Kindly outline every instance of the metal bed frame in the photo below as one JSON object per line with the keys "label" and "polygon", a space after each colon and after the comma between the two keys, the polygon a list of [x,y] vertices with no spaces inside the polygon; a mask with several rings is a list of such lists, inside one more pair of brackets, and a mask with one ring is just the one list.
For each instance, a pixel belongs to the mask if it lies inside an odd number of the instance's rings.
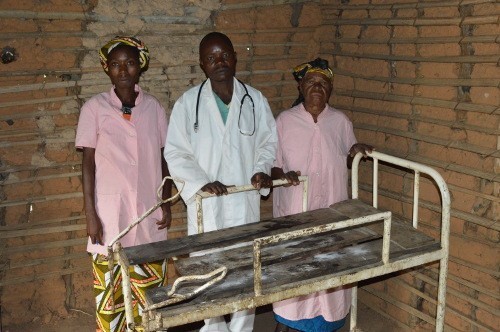
{"label": "metal bed frame", "polygon": [[[367,155],[373,159],[373,197],[372,206],[359,201],[358,170],[362,154],[355,155],[352,165],[352,199],[332,205],[331,210],[317,212],[333,214],[330,219],[318,222],[303,222],[300,218],[310,220],[315,217],[312,211],[296,215],[297,226],[280,229],[280,218],[218,231],[163,241],[141,246],[122,248],[119,242],[125,231],[109,247],[115,260],[124,268],[122,283],[128,332],[135,330],[132,308],[132,300],[128,267],[133,264],[165,258],[173,258],[180,271],[195,272],[195,275],[179,277],[171,287],[160,288],[147,296],[147,303],[142,316],[142,324],[146,331],[165,331],[170,327],[177,326],[246,309],[253,308],[285,299],[345,285],[352,285],[352,293],[350,330],[355,332],[357,325],[357,282],[379,276],[439,261],[439,279],[435,331],[444,331],[444,322],[449,243],[450,197],[446,184],[438,172],[428,166],[374,151]],[[355,267],[339,272],[328,271],[323,275],[289,284],[263,286],[262,252],[264,247],[268,247],[291,240],[313,236],[327,236],[332,231],[353,233],[353,228],[361,227],[365,233],[370,231],[368,225],[383,221],[383,230],[381,236],[381,250],[376,250],[379,260],[365,265],[361,262]],[[439,242],[431,243],[427,239],[426,250],[415,249],[398,256],[391,251],[396,245],[392,243],[391,230],[396,225],[391,212],[378,209],[378,170],[380,161],[414,171],[414,179],[412,224],[405,232],[414,232],[417,236],[426,237],[418,232],[418,206],[421,174],[426,174],[436,183],[441,195],[441,237]],[[239,243],[243,240],[252,242],[246,246],[252,249],[247,258],[253,261],[252,290],[240,294],[223,296],[213,290],[222,287],[231,279],[231,268],[224,266],[223,261],[210,271],[196,268],[196,264],[205,257],[177,258],[195,251],[211,249],[214,242],[219,241],[221,247]],[[203,213],[201,207],[201,200],[215,196],[201,192],[196,195],[199,232],[203,233]],[[307,206],[307,177],[299,177],[303,184],[303,211]],[[251,185],[227,188],[230,194],[254,189]],[[272,231],[262,230],[271,224],[278,228]],[[273,181],[273,186],[284,185],[286,181]],[[146,216],[142,216],[129,227],[138,224]],[[249,234],[242,237],[233,238],[235,234]],[[212,294],[219,294],[220,298],[211,299]],[[207,280],[202,286],[195,283]],[[162,203],[159,189],[160,201],[153,210]],[[206,298],[195,303],[202,295]]]}

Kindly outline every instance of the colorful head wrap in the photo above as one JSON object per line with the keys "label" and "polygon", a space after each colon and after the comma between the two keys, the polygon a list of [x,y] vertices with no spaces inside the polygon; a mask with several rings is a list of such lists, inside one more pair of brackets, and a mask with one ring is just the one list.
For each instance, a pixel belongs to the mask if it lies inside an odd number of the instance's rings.
{"label": "colorful head wrap", "polygon": [[139,55],[140,67],[142,71],[146,70],[149,64],[150,57],[148,49],[142,41],[134,37],[120,36],[116,36],[102,47],[99,51],[99,55],[101,64],[103,68],[107,73],[108,70],[107,59],[112,50],[118,46],[123,45],[130,46],[135,48],[139,51]]}
{"label": "colorful head wrap", "polygon": [[315,60],[296,66],[293,71],[293,75],[296,80],[299,81],[309,72],[317,72],[323,74],[331,80],[333,79],[333,71],[329,67],[328,61],[320,58],[316,58]]}

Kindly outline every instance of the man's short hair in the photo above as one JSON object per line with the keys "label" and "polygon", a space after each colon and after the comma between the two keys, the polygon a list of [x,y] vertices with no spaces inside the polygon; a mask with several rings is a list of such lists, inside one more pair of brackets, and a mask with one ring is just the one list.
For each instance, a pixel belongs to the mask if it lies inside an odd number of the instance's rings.
{"label": "man's short hair", "polygon": [[199,49],[200,53],[203,46],[209,41],[216,39],[220,39],[234,50],[233,44],[232,43],[228,36],[222,33],[218,32],[211,32],[204,36],[199,45]]}

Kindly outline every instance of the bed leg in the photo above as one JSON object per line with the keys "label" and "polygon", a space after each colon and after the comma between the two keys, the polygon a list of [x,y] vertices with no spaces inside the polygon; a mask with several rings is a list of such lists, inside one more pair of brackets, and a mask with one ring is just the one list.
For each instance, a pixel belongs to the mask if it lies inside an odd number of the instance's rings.
{"label": "bed leg", "polygon": [[440,332],[444,331],[444,321],[446,298],[446,285],[448,265],[448,259],[449,258],[445,257],[440,260],[439,273],[438,297],[437,301],[436,322],[436,332]]}
{"label": "bed leg", "polygon": [[357,294],[358,288],[356,283],[352,288],[351,291],[352,300],[351,298],[350,322],[350,331],[352,332],[356,331],[357,327]]}
{"label": "bed leg", "polygon": [[122,250],[120,242],[116,242],[114,250],[115,255],[114,259],[117,260],[120,266],[122,274],[122,291],[124,299],[125,312],[126,320],[126,328],[127,332],[133,332],[135,329],[135,325],[133,309],[133,299],[131,287],[130,274],[130,270],[129,272],[130,265],[127,259]]}

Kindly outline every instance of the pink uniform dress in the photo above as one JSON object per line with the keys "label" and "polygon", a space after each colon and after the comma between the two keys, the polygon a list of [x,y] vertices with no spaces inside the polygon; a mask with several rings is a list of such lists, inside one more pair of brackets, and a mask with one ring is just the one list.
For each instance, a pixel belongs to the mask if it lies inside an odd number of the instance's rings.
{"label": "pink uniform dress", "polygon": [[[75,144],[77,148],[89,147],[95,149],[96,172],[95,177],[95,200],[97,212],[102,221],[104,246],[91,243],[89,238],[87,252],[107,255],[107,244],[134,220],[157,202],[156,191],[162,180],[161,163],[161,149],[164,145],[167,132],[167,121],[165,111],[156,98],[143,92],[137,84],[135,89],[138,94],[130,122],[124,119],[121,110],[122,105],[113,88],[108,92],[95,95],[83,105],[79,119]],[[167,236],[166,229],[159,231],[155,221],[162,219],[162,210],[158,209],[120,240],[121,244],[125,247],[165,240]]]}
{"label": "pink uniform dress", "polygon": [[[312,210],[328,207],[332,204],[348,198],[348,170],[346,164],[348,151],[356,141],[353,131],[352,124],[345,114],[327,105],[325,109],[318,115],[317,124],[313,120],[311,114],[306,111],[302,103],[292,108],[279,114],[277,120],[278,142],[277,157],[274,166],[282,168],[285,173],[289,171],[301,171],[301,175],[309,175],[308,210]],[[273,304],[274,313],[288,320],[296,320],[314,318],[321,315],[327,321],[333,322],[344,318],[348,313],[350,307],[351,297],[350,290],[329,290],[278,302]],[[302,212],[302,185],[274,188],[273,197],[273,213],[275,217],[279,217]]]}

